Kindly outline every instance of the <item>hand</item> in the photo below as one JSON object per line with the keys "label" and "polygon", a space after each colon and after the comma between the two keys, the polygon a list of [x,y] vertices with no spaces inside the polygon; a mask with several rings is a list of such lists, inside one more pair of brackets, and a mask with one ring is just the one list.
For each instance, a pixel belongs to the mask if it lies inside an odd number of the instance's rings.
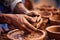
{"label": "hand", "polygon": [[[30,22],[29,24],[29,20],[31,22],[35,22],[37,21],[33,20],[33,18],[29,16],[20,14],[21,15],[17,14],[19,23],[21,27],[31,32],[33,30],[37,30]],[[32,29],[32,30],[31,31],[31,29]]]}
{"label": "hand", "polygon": [[[28,22],[31,21],[31,22],[35,22],[35,20],[34,21],[32,17],[26,15],[23,15],[23,14],[1,14],[2,15],[2,17],[0,16],[2,18],[3,17],[4,19],[0,19],[8,23],[8,24],[11,24],[15,26],[17,28],[21,29],[21,28],[24,29],[30,32],[34,30],[38,30],[32,24]],[[30,20],[28,21],[28,20]],[[5,20],[4,20],[5,19]],[[32,30],[31,29],[32,29]]]}
{"label": "hand", "polygon": [[41,15],[36,11],[29,11],[31,12],[28,13],[26,14],[33,17]]}

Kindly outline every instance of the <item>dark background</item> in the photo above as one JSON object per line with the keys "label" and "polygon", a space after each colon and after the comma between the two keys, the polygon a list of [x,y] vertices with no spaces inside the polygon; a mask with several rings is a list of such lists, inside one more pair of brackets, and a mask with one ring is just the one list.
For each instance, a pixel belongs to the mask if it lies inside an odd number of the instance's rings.
{"label": "dark background", "polygon": [[60,7],[60,0],[55,0],[57,8],[58,7]]}

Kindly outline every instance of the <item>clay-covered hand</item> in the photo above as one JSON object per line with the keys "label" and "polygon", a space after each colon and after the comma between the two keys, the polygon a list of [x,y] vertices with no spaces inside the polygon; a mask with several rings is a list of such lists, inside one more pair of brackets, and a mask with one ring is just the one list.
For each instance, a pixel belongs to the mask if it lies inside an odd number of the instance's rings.
{"label": "clay-covered hand", "polygon": [[[21,29],[21,28],[27,30],[31,32],[33,30],[37,30],[30,22],[29,24],[29,20],[31,22],[35,22],[35,20],[33,20],[33,18],[29,16],[21,14],[1,14],[0,16],[0,20],[4,20],[0,22],[6,22],[6,23],[14,25],[15,27]],[[32,30],[31,31],[31,29],[32,29]]]}
{"label": "clay-covered hand", "polygon": [[33,17],[41,15],[36,11],[29,11],[31,12],[28,13],[26,14]]}

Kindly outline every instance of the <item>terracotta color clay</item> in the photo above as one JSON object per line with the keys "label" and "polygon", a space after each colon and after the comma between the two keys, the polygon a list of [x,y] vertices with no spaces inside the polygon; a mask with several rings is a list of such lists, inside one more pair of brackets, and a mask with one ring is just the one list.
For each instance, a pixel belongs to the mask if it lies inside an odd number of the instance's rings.
{"label": "terracotta color clay", "polygon": [[49,38],[56,39],[56,40],[60,40],[60,25],[52,25],[54,26],[50,26],[46,28],[46,29],[48,33]]}

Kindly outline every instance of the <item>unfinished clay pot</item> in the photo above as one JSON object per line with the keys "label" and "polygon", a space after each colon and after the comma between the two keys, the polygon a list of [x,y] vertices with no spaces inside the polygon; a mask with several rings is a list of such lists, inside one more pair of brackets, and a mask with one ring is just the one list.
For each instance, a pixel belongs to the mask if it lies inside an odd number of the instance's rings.
{"label": "unfinished clay pot", "polygon": [[40,22],[38,23],[37,24],[37,28],[40,29],[45,30],[46,27],[48,22],[48,19],[44,18],[41,18]]}
{"label": "unfinished clay pot", "polygon": [[9,32],[8,31],[7,37],[12,40],[22,40],[22,36],[24,32],[17,29],[13,30]]}
{"label": "unfinished clay pot", "polygon": [[49,38],[53,39],[60,40],[60,25],[53,25],[55,26],[50,26],[46,28],[46,29],[48,33]]}
{"label": "unfinished clay pot", "polygon": [[42,30],[38,30],[40,31],[33,32],[29,34],[24,37],[25,40],[46,40],[46,31]]}

